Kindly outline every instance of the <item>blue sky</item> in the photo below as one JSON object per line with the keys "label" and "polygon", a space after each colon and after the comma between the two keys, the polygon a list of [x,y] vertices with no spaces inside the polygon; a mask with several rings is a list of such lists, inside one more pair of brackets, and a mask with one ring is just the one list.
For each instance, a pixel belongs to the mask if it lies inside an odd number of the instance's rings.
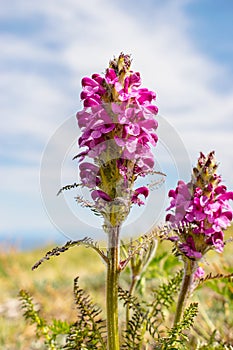
{"label": "blue sky", "polygon": [[[157,151],[158,167],[167,173],[167,180],[163,188],[153,193],[150,203],[141,212],[135,211],[136,223],[139,230],[147,230],[153,221],[142,220],[143,216],[150,219],[153,214],[149,209],[157,206],[156,200],[164,197],[166,191],[173,186],[181,175],[188,181],[188,170],[196,161],[199,151],[208,152],[215,148],[217,158],[220,163],[220,171],[227,185],[233,189],[233,140],[232,136],[233,126],[233,5],[232,1],[190,0],[155,1],[147,0],[142,2],[124,1],[91,0],[87,1],[67,0],[33,2],[28,0],[13,0],[0,7],[0,32],[1,46],[0,69],[1,74],[0,87],[1,126],[0,130],[1,148],[0,152],[1,182],[1,212],[0,235],[5,241],[13,240],[19,244],[26,239],[37,239],[38,242],[63,239],[65,234],[74,238],[80,238],[91,232],[94,236],[99,223],[87,215],[84,209],[79,209],[73,201],[74,194],[69,194],[62,206],[54,194],[62,182],[75,182],[77,174],[76,164],[71,161],[72,155],[76,153],[76,129],[75,114],[81,105],[79,99],[81,77],[96,72],[103,72],[110,58],[122,51],[133,54],[133,69],[141,72],[143,85],[156,91],[158,97],[157,102],[162,117],[161,122],[170,132],[161,131],[161,142]],[[40,184],[41,173],[47,177],[49,186]],[[52,162],[43,158],[44,150],[54,157]],[[155,221],[164,215],[155,207]],[[134,232],[135,228],[130,220],[127,230]],[[145,227],[138,222],[149,221]],[[174,139],[174,146],[169,144],[169,139]],[[46,171],[41,172],[44,164]],[[72,218],[67,214],[71,210]]]}

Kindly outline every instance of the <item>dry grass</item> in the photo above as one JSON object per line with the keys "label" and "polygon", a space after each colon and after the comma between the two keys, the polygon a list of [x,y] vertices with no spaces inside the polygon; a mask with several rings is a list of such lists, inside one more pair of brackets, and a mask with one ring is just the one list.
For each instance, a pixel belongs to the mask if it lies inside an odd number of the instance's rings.
{"label": "dry grass", "polygon": [[35,330],[33,326],[26,324],[22,316],[22,313],[19,307],[18,294],[21,289],[25,289],[30,292],[38,305],[43,315],[46,315],[46,319],[52,320],[54,318],[70,321],[74,320],[76,315],[73,303],[73,280],[78,274],[80,277],[80,283],[82,287],[92,291],[92,295],[100,304],[103,300],[104,272],[104,265],[100,262],[98,257],[93,250],[81,247],[72,249],[59,257],[44,263],[41,267],[34,271],[30,269],[36,261],[39,260],[48,249],[40,249],[29,252],[17,252],[14,248],[7,252],[1,251],[0,256],[0,283],[1,287],[0,302],[0,349],[19,350],[36,349],[36,344],[33,345],[35,334]]}

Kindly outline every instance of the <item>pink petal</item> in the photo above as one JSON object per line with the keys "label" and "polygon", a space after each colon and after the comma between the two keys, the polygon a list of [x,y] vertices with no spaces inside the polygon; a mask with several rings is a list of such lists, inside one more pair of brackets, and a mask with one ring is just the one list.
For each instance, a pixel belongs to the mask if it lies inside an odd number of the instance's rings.
{"label": "pink petal", "polygon": [[204,271],[202,267],[198,267],[194,275],[195,278],[198,279],[204,276],[205,272],[204,274]]}
{"label": "pink petal", "polygon": [[111,197],[105,192],[101,190],[95,190],[93,191],[92,191],[91,195],[94,201],[95,200],[96,200],[100,198],[105,200],[106,201],[112,201]]}
{"label": "pink petal", "polygon": [[103,83],[105,79],[103,77],[102,78],[100,74],[96,74],[96,73],[92,75],[92,79],[96,81],[98,84],[103,85]]}
{"label": "pink petal", "polygon": [[217,197],[218,200],[231,200],[229,199],[233,200],[233,192],[227,192]]}
{"label": "pink petal", "polygon": [[88,169],[92,171],[97,172],[99,171],[99,167],[91,163],[87,162],[82,162],[79,166],[80,170],[85,170],[83,169],[87,170]]}
{"label": "pink petal", "polygon": [[145,197],[145,198],[147,197],[149,193],[149,189],[147,187],[143,186],[141,187],[136,189],[134,192],[135,193],[139,195],[139,194],[143,194]]}
{"label": "pink petal", "polygon": [[84,77],[81,82],[82,86],[84,87],[86,86],[95,87],[99,85],[96,81],[88,77]]}
{"label": "pink petal", "polygon": [[136,73],[131,74],[129,78],[129,85],[132,86],[140,86],[141,82],[140,73],[138,72],[134,72]]}
{"label": "pink petal", "polygon": [[109,68],[106,71],[105,80],[106,78],[107,83],[112,84],[114,84],[118,79],[118,78],[114,70],[115,69]]}
{"label": "pink petal", "polygon": [[148,105],[145,107],[153,113],[156,114],[158,114],[158,107],[154,105],[150,105],[152,104]]}
{"label": "pink petal", "polygon": [[98,103],[97,100],[92,98],[88,98],[84,100],[84,107],[91,107],[97,105],[99,105],[99,101]]}

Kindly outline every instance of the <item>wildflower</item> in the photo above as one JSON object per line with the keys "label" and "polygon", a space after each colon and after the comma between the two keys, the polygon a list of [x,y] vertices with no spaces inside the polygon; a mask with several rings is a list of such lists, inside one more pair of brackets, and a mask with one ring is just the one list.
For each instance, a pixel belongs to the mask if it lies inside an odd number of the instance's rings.
{"label": "wildflower", "polygon": [[[101,213],[109,218],[110,207],[115,212],[122,211],[117,204],[130,207],[132,203],[140,205],[145,204],[138,195],[148,196],[149,191],[147,187],[142,187],[136,190],[133,189],[134,184],[139,176],[144,176],[153,171],[154,157],[150,146],[156,146],[158,138],[155,132],[158,124],[154,117],[158,112],[158,108],[152,103],[156,98],[156,94],[146,88],[140,88],[141,82],[140,73],[130,70],[131,62],[130,56],[121,53],[119,57],[112,60],[104,75],[93,74],[91,78],[85,76],[82,80],[82,91],[80,96],[83,103],[84,109],[77,113],[78,124],[81,129],[82,133],[78,141],[80,147],[84,147],[83,151],[77,156],[80,160],[79,168],[82,185],[90,188],[92,197],[96,204],[101,203]],[[127,216],[127,210],[123,210],[123,214]],[[122,221],[126,217],[122,217],[117,221]],[[102,205],[104,200],[106,205]]]}
{"label": "wildflower", "polygon": [[170,190],[169,195],[171,199],[170,205],[167,210],[173,210],[173,212],[167,215],[166,220],[170,222],[174,231],[177,235],[172,238],[181,254],[185,257],[198,261],[208,250],[213,249],[219,252],[223,252],[224,242],[224,230],[229,226],[232,219],[232,210],[228,201],[233,199],[233,192],[227,192],[226,186],[221,184],[222,178],[216,172],[218,167],[214,155],[213,151],[206,156],[201,152],[196,168],[194,167],[191,181],[187,184],[180,180],[175,190]]}
{"label": "wildflower", "polygon": [[204,276],[204,272],[203,268],[199,266],[196,271],[194,275],[195,278],[198,279],[202,278]]}

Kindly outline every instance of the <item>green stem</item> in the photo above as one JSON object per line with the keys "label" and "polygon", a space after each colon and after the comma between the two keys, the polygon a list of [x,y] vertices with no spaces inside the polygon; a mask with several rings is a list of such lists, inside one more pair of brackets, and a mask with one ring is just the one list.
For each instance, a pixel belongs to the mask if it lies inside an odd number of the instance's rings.
{"label": "green stem", "polygon": [[118,314],[118,290],[119,268],[119,226],[114,227],[110,226],[112,227],[108,227],[108,249],[107,254],[108,258],[107,271],[106,299],[107,321],[108,348],[108,350],[119,350],[119,337]]}
{"label": "green stem", "polygon": [[184,274],[182,282],[181,289],[179,294],[174,322],[173,326],[176,326],[179,322],[181,318],[186,302],[191,291],[191,289],[193,282],[194,277],[194,273],[196,269],[196,262],[188,259],[187,258],[184,262]]}

